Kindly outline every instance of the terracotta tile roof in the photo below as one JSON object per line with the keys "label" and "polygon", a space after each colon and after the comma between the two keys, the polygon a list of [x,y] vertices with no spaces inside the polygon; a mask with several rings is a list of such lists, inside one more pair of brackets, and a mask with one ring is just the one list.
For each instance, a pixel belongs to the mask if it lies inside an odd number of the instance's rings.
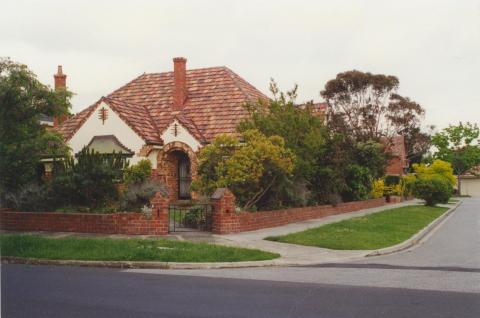
{"label": "terracotta tile roof", "polygon": [[[143,74],[110,94],[104,100],[138,133],[147,141],[160,141],[159,136],[164,129],[166,129],[175,117],[197,138],[201,141],[212,141],[218,134],[225,133],[235,134],[238,123],[247,117],[248,113],[244,107],[246,103],[268,98],[238,75],[226,67],[213,67],[187,71],[187,97],[184,108],[179,112],[174,112],[172,106],[173,72]],[[59,129],[68,140],[75,133],[99,102],[66,121]]]}
{"label": "terracotta tile roof", "polygon": [[157,127],[149,112],[145,106],[126,102],[120,99],[109,97],[104,97],[103,100],[138,134],[147,142],[156,143],[160,143],[161,141],[158,128]]}
{"label": "terracotta tile roof", "polygon": [[88,107],[70,118],[64,122],[58,127],[56,129],[64,136],[65,140],[69,140],[78,130],[81,126],[95,109],[99,105],[100,101],[99,101],[94,104]]}

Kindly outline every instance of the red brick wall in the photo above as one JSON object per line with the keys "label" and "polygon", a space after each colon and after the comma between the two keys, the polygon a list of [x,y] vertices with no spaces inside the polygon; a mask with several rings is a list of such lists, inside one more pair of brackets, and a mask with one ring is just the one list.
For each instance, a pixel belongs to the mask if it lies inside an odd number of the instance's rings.
{"label": "red brick wall", "polygon": [[395,157],[390,160],[389,161],[387,166],[385,170],[385,174],[388,175],[396,175],[401,176],[405,174],[406,162],[399,157]]}
{"label": "red brick wall", "polygon": [[0,211],[0,229],[4,230],[23,231],[49,231],[68,232],[91,233],[114,234],[147,235],[164,235],[168,234],[168,199],[161,196],[158,192],[151,201],[153,206],[152,211],[152,217],[148,218],[141,213],[125,213],[103,214],[81,213],[37,212],[22,212]]}
{"label": "red brick wall", "polygon": [[249,231],[284,225],[310,219],[320,218],[333,215],[356,211],[358,210],[382,206],[386,204],[385,198],[374,199],[363,201],[359,201],[339,204],[336,206],[327,205],[286,209],[282,210],[255,212],[245,212],[235,213],[235,198],[231,192],[227,191],[221,199],[213,200],[214,208],[213,232],[217,234],[237,233],[238,232]]}

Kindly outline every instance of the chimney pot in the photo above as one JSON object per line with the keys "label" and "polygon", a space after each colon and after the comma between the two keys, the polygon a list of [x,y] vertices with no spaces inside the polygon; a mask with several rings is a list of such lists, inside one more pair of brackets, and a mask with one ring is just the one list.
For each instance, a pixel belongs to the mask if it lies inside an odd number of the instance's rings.
{"label": "chimney pot", "polygon": [[182,110],[184,106],[187,95],[186,71],[186,59],[182,57],[173,57],[174,67],[174,76],[173,99],[173,106],[174,110]]}
{"label": "chimney pot", "polygon": [[64,73],[63,75],[63,70],[61,65],[58,65],[57,70],[57,74],[54,74],[54,86],[55,90],[61,89],[65,89],[66,87],[66,77],[67,77]]}
{"label": "chimney pot", "polygon": [[[63,70],[61,65],[58,65],[56,74],[54,74],[54,87],[56,91],[57,91],[61,89],[66,89],[66,79],[67,75],[63,74]],[[65,114],[63,114],[58,117],[59,116],[54,116],[53,120],[54,120],[53,126],[56,128],[57,127],[67,119],[69,117]]]}

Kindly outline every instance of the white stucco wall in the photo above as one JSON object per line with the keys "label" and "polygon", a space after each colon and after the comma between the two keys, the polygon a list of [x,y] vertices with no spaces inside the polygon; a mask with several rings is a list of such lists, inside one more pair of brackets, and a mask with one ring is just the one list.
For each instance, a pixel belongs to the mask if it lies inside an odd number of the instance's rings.
{"label": "white stucco wall", "polygon": [[[201,146],[200,142],[182,125],[175,119],[163,133],[161,137],[164,142],[164,145],[174,141],[179,141],[187,144],[195,153]],[[173,127],[176,122],[177,126],[177,137],[174,133]]]}
{"label": "white stucco wall", "polygon": [[[122,120],[106,103],[102,102],[91,114],[81,127],[68,142],[74,154],[78,152],[91,141],[94,136],[109,135],[113,135],[126,147],[135,152],[135,155],[130,160],[130,164],[134,164],[145,157],[136,156],[138,152],[145,143],[143,139]],[[102,125],[102,121],[98,115],[98,110],[103,107],[107,108],[108,114],[108,118]],[[151,165],[156,166],[156,157],[154,162],[153,160]]]}

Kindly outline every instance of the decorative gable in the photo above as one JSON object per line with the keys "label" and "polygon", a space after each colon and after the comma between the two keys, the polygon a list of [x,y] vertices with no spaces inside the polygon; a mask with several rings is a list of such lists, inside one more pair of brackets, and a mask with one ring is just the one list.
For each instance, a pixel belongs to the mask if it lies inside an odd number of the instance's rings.
{"label": "decorative gable", "polygon": [[201,146],[201,142],[195,138],[189,130],[184,126],[176,119],[174,119],[161,135],[161,139],[162,139],[165,145],[171,142],[178,141],[182,142],[188,145],[192,150],[196,152]]}
{"label": "decorative gable", "polygon": [[[85,146],[91,145],[92,140],[96,140],[96,143],[100,142],[94,138],[100,136],[114,136],[118,143],[120,145],[131,152],[135,152],[142,148],[145,143],[142,137],[125,122],[108,104],[102,101],[96,105],[84,120],[84,123],[80,126],[78,130],[71,138],[68,143],[74,153],[77,153]],[[112,143],[107,144],[102,144],[101,147],[113,147]],[[135,156],[130,163],[134,163],[139,159]],[[108,116],[101,116],[101,114],[108,114]]]}

